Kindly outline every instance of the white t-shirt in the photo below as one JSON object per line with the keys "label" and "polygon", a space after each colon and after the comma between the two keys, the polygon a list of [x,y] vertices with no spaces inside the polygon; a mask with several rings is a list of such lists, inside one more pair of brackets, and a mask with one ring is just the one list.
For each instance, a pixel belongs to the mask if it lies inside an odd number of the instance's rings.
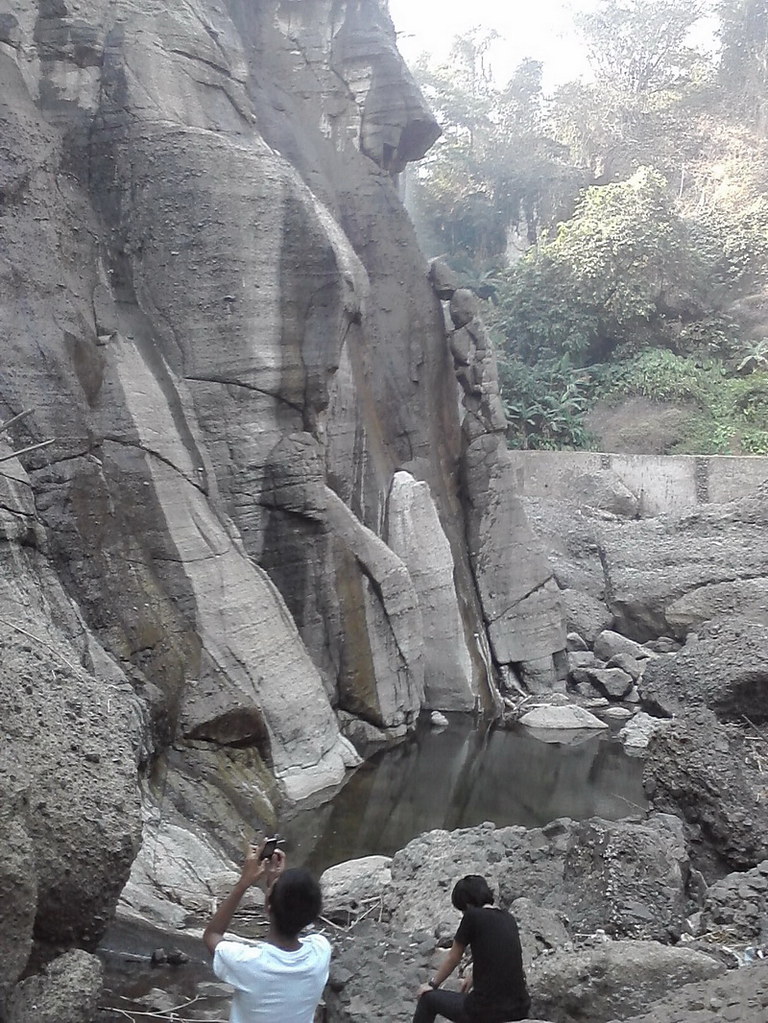
{"label": "white t-shirt", "polygon": [[331,952],[330,942],[321,935],[312,933],[300,939],[301,947],[294,951],[285,951],[263,941],[252,945],[228,940],[219,941],[215,949],[212,969],[218,978],[235,987],[229,1023],[312,1023],[315,1011],[328,977]]}

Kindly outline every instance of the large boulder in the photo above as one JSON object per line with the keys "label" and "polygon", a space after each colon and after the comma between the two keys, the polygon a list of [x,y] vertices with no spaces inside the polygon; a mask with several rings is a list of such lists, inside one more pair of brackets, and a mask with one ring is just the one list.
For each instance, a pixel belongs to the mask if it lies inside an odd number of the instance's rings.
{"label": "large boulder", "polygon": [[765,783],[761,753],[765,746],[759,735],[748,736],[738,727],[720,725],[711,711],[701,708],[685,714],[651,736],[645,765],[644,784],[652,804],[657,810],[678,815],[686,824],[686,837],[693,863],[712,880],[728,870],[752,868],[768,856],[768,809],[764,800]]}
{"label": "large boulder", "polygon": [[81,950],[75,950],[59,957],[45,967],[42,972],[25,980],[17,987],[8,1007],[8,1015],[4,1017],[10,1023],[91,1023],[95,1017],[102,986],[103,970],[100,960]]}
{"label": "large boulder", "polygon": [[661,815],[644,822],[608,822],[595,818],[580,823],[561,819],[541,829],[495,828],[490,825],[453,832],[433,831],[414,840],[392,859],[392,884],[384,899],[392,922],[406,930],[432,930],[438,921],[446,934],[456,927],[459,917],[449,902],[454,881],[467,873],[486,875],[502,906],[509,908],[518,898],[527,898],[543,908],[565,914],[572,929],[588,933],[601,928],[614,935],[668,940],[671,934],[679,933],[685,917],[688,864],[681,824],[674,818]]}
{"label": "large boulder", "polygon": [[605,630],[596,638],[593,649],[596,657],[606,662],[621,654],[628,655],[636,660],[641,660],[649,656],[649,652],[640,644],[617,632],[610,630]]}
{"label": "large boulder", "polygon": [[563,731],[602,730],[608,727],[605,723],[587,710],[576,705],[543,705],[526,712],[520,719],[520,724],[532,729],[559,732]]}
{"label": "large boulder", "polygon": [[557,1023],[580,1023],[585,1020],[599,1023],[636,1013],[655,1000],[685,984],[717,977],[725,973],[725,967],[703,953],[681,947],[670,947],[647,941],[603,941],[574,953],[560,952],[538,959],[530,971],[529,984],[532,996],[532,1012]]}
{"label": "large boulder", "polygon": [[610,1023],[710,1023],[721,1020],[731,1023],[757,1023],[765,1018],[765,1011],[768,1004],[768,963],[759,960],[747,969],[738,970],[713,980],[686,984],[678,990],[671,988],[668,994],[637,1015],[615,1019]]}
{"label": "large boulder", "polygon": [[701,920],[702,932],[727,933],[732,943],[749,943],[763,948],[768,942],[768,859],[749,870],[732,873],[718,880],[708,888]]}
{"label": "large boulder", "polygon": [[567,627],[582,637],[588,644],[592,645],[601,632],[612,627],[614,617],[604,601],[588,593],[572,588],[566,588],[561,591],[561,599],[563,604]]}
{"label": "large boulder", "polygon": [[669,716],[683,712],[687,708],[705,706],[711,709],[721,721],[751,721],[758,725],[768,720],[768,622],[757,622],[741,617],[713,621],[700,628],[697,637],[676,653],[657,656],[649,663],[639,684],[640,692],[644,701],[661,713]]}
{"label": "large boulder", "polygon": [[454,576],[454,561],[449,542],[441,526],[437,509],[427,483],[416,481],[412,475],[401,471],[394,474],[388,502],[386,540],[408,569],[418,600],[424,648],[424,702],[426,707],[444,710],[471,710],[475,703],[472,681],[472,665],[459,607]]}
{"label": "large boulder", "polygon": [[325,918],[342,923],[347,924],[362,914],[369,912],[382,902],[385,891],[391,880],[391,858],[383,856],[369,856],[350,861],[346,861],[326,869],[320,878],[323,900],[323,914]]}
{"label": "large boulder", "polygon": [[397,1023],[410,1023],[415,1009],[417,989],[427,980],[443,953],[437,952],[433,934],[425,932],[408,933],[377,922],[374,916],[358,923],[347,932],[338,935],[335,940],[329,980],[324,998],[328,1023],[368,1023],[375,1019],[385,1019]]}

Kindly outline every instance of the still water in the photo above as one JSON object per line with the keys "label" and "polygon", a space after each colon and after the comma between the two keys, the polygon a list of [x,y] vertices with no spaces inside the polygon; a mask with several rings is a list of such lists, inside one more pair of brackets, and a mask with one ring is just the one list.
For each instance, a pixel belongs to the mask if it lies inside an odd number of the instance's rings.
{"label": "still water", "polygon": [[541,742],[524,729],[505,731],[457,714],[444,730],[421,727],[410,741],[379,755],[359,768],[331,802],[312,810],[303,810],[281,824],[293,864],[303,863],[316,872],[343,860],[374,854],[390,855],[421,833],[437,828],[454,829],[492,821],[499,825],[540,826],[559,817],[616,819],[644,812],[646,803],[642,787],[643,760],[627,756],[616,739],[607,734],[573,745]]}

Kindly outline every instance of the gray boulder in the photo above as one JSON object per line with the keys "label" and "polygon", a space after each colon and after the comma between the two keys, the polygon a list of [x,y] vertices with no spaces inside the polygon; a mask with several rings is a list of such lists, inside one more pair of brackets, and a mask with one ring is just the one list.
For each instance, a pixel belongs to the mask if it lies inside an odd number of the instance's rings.
{"label": "gray boulder", "polygon": [[410,933],[377,922],[376,918],[369,918],[354,925],[349,931],[334,935],[334,954],[331,961],[330,978],[324,994],[327,1023],[368,1023],[376,1019],[385,1019],[394,1023],[408,1023],[414,1014],[417,989],[427,980],[445,952],[436,948],[433,930]]}
{"label": "gray boulder", "polygon": [[438,297],[442,300],[450,300],[455,292],[459,287],[459,281],[457,275],[444,260],[438,258],[431,261],[429,269],[429,279]]}
{"label": "gray boulder", "polygon": [[604,601],[588,592],[584,592],[575,588],[566,588],[561,591],[561,596],[568,629],[579,635],[588,644],[593,644],[601,632],[613,625],[614,617]]}
{"label": "gray boulder", "polygon": [[761,762],[755,759],[755,745],[738,729],[721,725],[710,711],[698,708],[670,722],[668,727],[655,731],[649,742],[644,774],[644,786],[653,806],[658,810],[675,814],[686,822],[686,837],[693,864],[711,880],[723,874],[723,870],[742,870],[752,868],[768,856],[768,809],[764,801],[765,782]]}
{"label": "gray boulder", "polygon": [[385,897],[385,910],[394,924],[406,931],[433,930],[436,921],[445,921],[447,934],[458,924],[458,914],[450,905],[450,891],[458,878],[467,873],[484,874],[497,894],[499,904],[509,909],[518,898],[526,898],[544,909],[564,914],[573,930],[586,934],[601,928],[617,936],[667,940],[671,933],[680,933],[685,917],[688,864],[681,823],[675,818],[660,815],[645,822],[608,822],[595,818],[580,823],[562,819],[540,829],[482,827],[451,832],[433,831],[416,839],[392,858],[392,885]]}
{"label": "gray boulder", "polygon": [[577,632],[573,631],[568,631],[566,638],[566,648],[568,652],[583,652],[588,651],[588,645],[584,638]]}
{"label": "gray boulder", "polygon": [[611,1023],[713,1023],[721,1020],[733,1023],[762,1023],[768,1003],[768,963],[758,960],[747,969],[737,970],[713,980],[687,984],[677,990],[671,989],[665,997],[654,1002],[638,1015],[612,1020]]}
{"label": "gray boulder", "polygon": [[627,487],[616,473],[610,470],[598,471],[576,474],[567,480],[564,491],[564,497],[580,506],[586,506],[618,516],[632,519],[638,516],[640,504],[637,496]]}
{"label": "gray boulder", "polygon": [[619,738],[626,749],[630,751],[646,750],[652,737],[659,730],[668,726],[669,722],[652,716],[641,711],[634,714],[619,732]]}
{"label": "gray boulder", "polygon": [[575,669],[601,666],[602,663],[597,660],[592,652],[588,650],[574,650],[568,652],[567,657],[569,672],[573,672]]}
{"label": "gray boulder", "polygon": [[466,643],[454,578],[455,568],[453,555],[428,484],[417,480],[409,473],[399,471],[393,476],[387,507],[386,542],[405,564],[418,597],[424,652],[424,705],[431,709],[465,711],[474,708],[475,698],[472,682],[473,671],[470,653]]}
{"label": "gray boulder", "polygon": [[700,628],[697,641],[688,644],[677,652],[656,657],[649,664],[639,684],[641,695],[645,702],[666,715],[679,714],[687,708],[703,705],[712,710],[720,720],[743,721],[744,717],[757,724],[768,721],[768,623],[755,622],[743,617],[710,622]]}
{"label": "gray boulder", "polygon": [[391,858],[383,856],[369,856],[341,863],[325,870],[320,879],[323,898],[323,914],[327,919],[347,925],[364,912],[370,911],[373,904],[382,900],[386,889],[391,880]]}
{"label": "gray boulder", "polygon": [[724,932],[730,936],[730,943],[749,944],[764,947],[768,944],[768,859],[753,869],[730,874],[714,882],[707,891],[702,914],[701,925],[704,932],[714,931],[720,933]]}
{"label": "gray boulder", "polygon": [[644,941],[603,941],[574,953],[558,952],[537,960],[530,971],[529,980],[534,1012],[558,1023],[603,1023],[616,1017],[623,1018],[644,1008],[651,1002],[687,983],[707,980],[725,974],[725,967],[701,952]]}
{"label": "gray boulder", "polygon": [[541,955],[570,945],[571,937],[567,925],[567,920],[562,913],[545,909],[527,898],[522,897],[515,900],[510,907],[518,925],[526,972],[530,969],[532,963]]}
{"label": "gray boulder", "polygon": [[607,662],[619,654],[626,654],[638,661],[650,656],[649,651],[639,643],[612,630],[604,630],[596,639],[594,645],[595,656],[601,660]]}
{"label": "gray boulder", "polygon": [[642,675],[648,663],[648,658],[644,658],[640,660],[626,652],[619,652],[610,658],[606,665],[607,668],[619,668],[630,676],[635,683]]}
{"label": "gray boulder", "polygon": [[609,699],[616,700],[623,700],[633,687],[633,677],[619,667],[606,668],[587,668],[586,672],[588,679],[596,689]]}
{"label": "gray boulder", "polygon": [[527,712],[520,719],[520,724],[532,729],[547,731],[561,731],[598,730],[606,728],[605,724],[584,708],[574,705],[564,705],[562,706],[541,706]]}
{"label": "gray boulder", "polygon": [[478,299],[474,292],[466,288],[462,288],[454,291],[450,299],[450,314],[455,328],[463,328],[478,316],[479,308]]}
{"label": "gray boulder", "polygon": [[95,957],[81,950],[76,950],[59,957],[45,967],[43,972],[27,979],[17,986],[9,1005],[7,1019],[9,1023],[91,1023],[95,1017],[103,979],[102,963]]}

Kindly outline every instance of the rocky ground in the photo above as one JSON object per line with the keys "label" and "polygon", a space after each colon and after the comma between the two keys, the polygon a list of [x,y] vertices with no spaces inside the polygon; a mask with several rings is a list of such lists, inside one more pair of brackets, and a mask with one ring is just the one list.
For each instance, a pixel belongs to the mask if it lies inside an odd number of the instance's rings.
{"label": "rocky ground", "polygon": [[[449,903],[454,878],[473,870],[488,876],[500,903],[518,918],[533,1004],[532,1018],[550,1023],[695,1023],[725,1019],[734,1023],[768,1022],[768,963],[761,958],[768,912],[768,860],[747,872],[730,874],[709,887],[689,864],[680,821],[655,813],[646,820],[614,822],[561,820],[541,829],[479,827],[452,832],[436,831],[419,837],[391,858],[373,857],[339,865],[323,874],[325,904],[322,925],[335,947],[331,975],[317,1023],[365,1023],[376,1020],[409,1023],[413,1012],[415,991],[437,964],[451,940],[459,917]],[[113,1010],[100,1012],[99,1023],[135,1018],[215,1020],[225,1018],[227,990],[209,974],[201,948],[186,944],[194,962],[169,973],[140,962],[131,983],[131,969],[123,969],[123,990],[137,989],[141,976],[145,992],[131,1000],[112,997]],[[239,933],[258,934],[261,915],[252,908],[235,925]]]}

